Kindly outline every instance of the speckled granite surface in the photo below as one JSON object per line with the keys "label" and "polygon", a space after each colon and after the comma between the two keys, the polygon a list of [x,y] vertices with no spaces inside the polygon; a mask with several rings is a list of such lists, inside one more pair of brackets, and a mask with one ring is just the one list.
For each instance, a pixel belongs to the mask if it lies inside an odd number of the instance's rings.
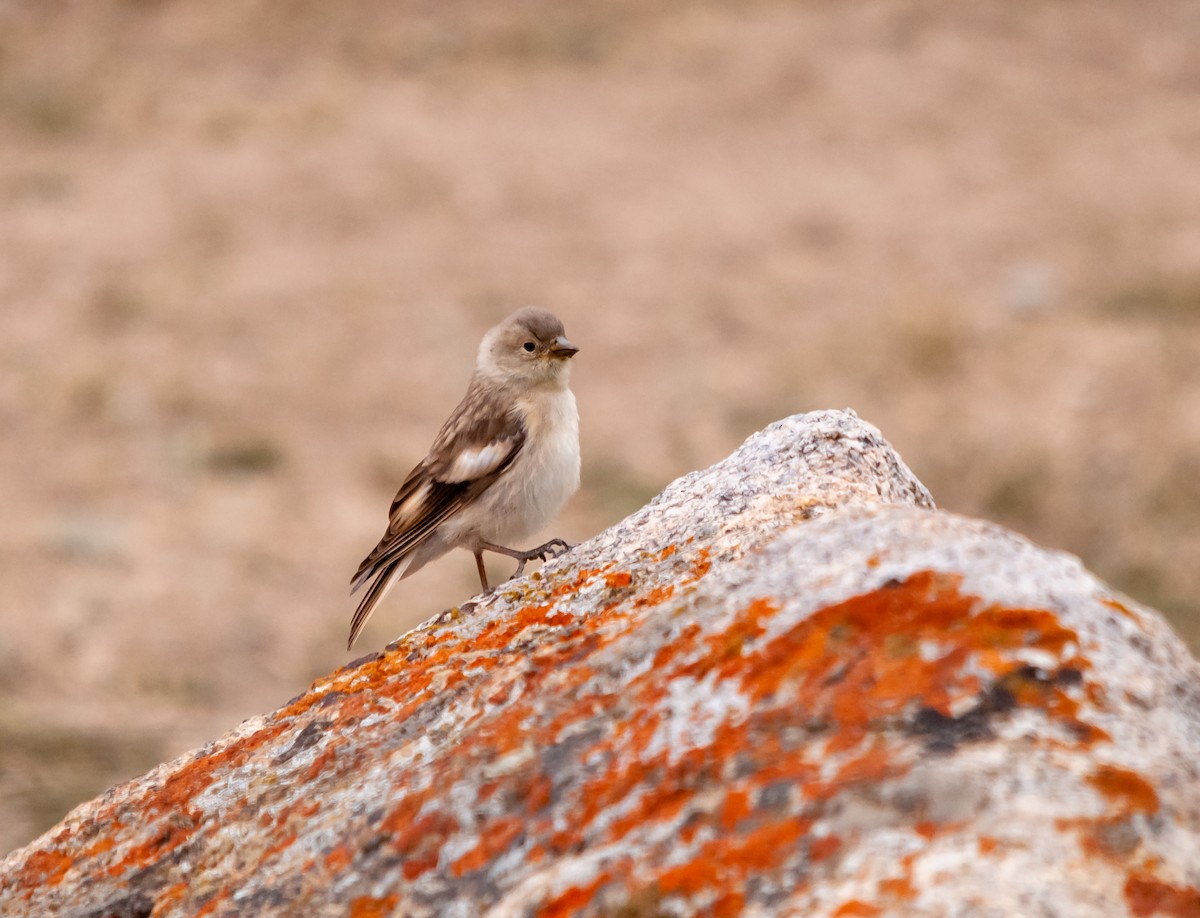
{"label": "speckled granite surface", "polygon": [[846,411],[787,418],[756,435],[726,461],[676,481],[650,505],[533,576],[444,613],[388,647],[318,681],[290,704],[75,810],[61,825],[0,863],[0,915],[494,915],[1188,915],[1200,913],[1200,669],[1159,616],[1109,591],[1069,556],[1046,551],[998,527],[936,511],[928,494],[874,429]]}

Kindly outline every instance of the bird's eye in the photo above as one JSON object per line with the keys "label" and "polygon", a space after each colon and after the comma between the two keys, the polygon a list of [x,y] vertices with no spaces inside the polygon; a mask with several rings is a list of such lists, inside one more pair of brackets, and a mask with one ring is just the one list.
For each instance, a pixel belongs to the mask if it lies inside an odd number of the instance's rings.
{"label": "bird's eye", "polygon": [[531,341],[527,341],[522,345],[523,349],[527,352],[533,352],[536,348],[535,343]]}

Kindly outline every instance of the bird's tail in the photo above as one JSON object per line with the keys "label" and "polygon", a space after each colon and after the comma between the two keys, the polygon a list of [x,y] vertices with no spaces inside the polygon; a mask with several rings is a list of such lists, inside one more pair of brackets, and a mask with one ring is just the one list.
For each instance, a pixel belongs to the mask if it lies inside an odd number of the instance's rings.
{"label": "bird's tail", "polygon": [[409,554],[386,565],[378,574],[364,595],[353,616],[346,649],[351,649],[374,609],[396,582],[404,577],[413,559],[413,555]]}
{"label": "bird's tail", "polygon": [[368,580],[375,574],[380,560],[380,553],[378,545],[362,562],[351,581],[351,587],[350,591],[352,595]]}

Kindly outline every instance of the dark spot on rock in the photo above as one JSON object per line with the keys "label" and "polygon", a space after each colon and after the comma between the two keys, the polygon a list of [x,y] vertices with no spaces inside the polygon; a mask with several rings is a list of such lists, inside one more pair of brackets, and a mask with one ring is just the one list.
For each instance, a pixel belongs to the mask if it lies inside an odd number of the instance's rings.
{"label": "dark spot on rock", "polygon": [[284,764],[301,751],[317,743],[325,731],[330,725],[332,721],[324,720],[316,720],[304,727],[290,746],[274,760],[274,764],[279,765]]}
{"label": "dark spot on rock", "polygon": [[542,775],[550,776],[552,782],[550,800],[551,805],[557,801],[560,789],[554,785],[554,777],[568,772],[576,760],[583,756],[584,751],[595,747],[608,731],[599,725],[587,729],[575,732],[556,743],[550,744],[543,749],[539,758],[539,769]]}
{"label": "dark spot on rock", "polygon": [[367,664],[378,660],[383,657],[383,653],[377,651],[365,655],[354,660],[344,666],[342,670],[350,670],[358,668]]}
{"label": "dark spot on rock", "polygon": [[975,706],[957,717],[948,716],[932,708],[924,707],[919,709],[907,727],[907,733],[925,738],[927,750],[934,753],[949,753],[954,751],[959,744],[982,741],[994,737],[989,722],[992,717],[1009,711],[1015,706],[1015,699],[1011,691],[998,682],[982,695]]}
{"label": "dark spot on rock", "polygon": [[95,910],[80,914],[80,918],[150,918],[153,910],[153,901],[146,893],[138,892],[109,903]]}
{"label": "dark spot on rock", "polygon": [[1126,858],[1133,854],[1141,843],[1141,836],[1135,825],[1128,818],[1113,822],[1102,822],[1094,829],[1094,841],[1103,851],[1113,857],[1120,858]]}
{"label": "dark spot on rock", "polygon": [[783,809],[787,807],[790,801],[794,785],[792,781],[780,780],[768,784],[759,792],[757,804],[759,808],[770,809]]}
{"label": "dark spot on rock", "polygon": [[1135,633],[1128,638],[1129,645],[1134,648],[1145,657],[1148,659],[1152,659],[1154,655],[1151,643],[1144,635]]}
{"label": "dark spot on rock", "polygon": [[1027,664],[1011,671],[1003,676],[998,684],[1004,686],[1017,685],[1021,683],[1033,683],[1043,686],[1068,686],[1080,684],[1083,678],[1082,672],[1076,668],[1067,666],[1061,667],[1051,672],[1035,666]]}
{"label": "dark spot on rock", "polygon": [[983,739],[986,735],[981,731],[985,726],[975,714],[975,709],[958,718],[950,717],[932,708],[921,707],[909,725],[909,732],[925,739],[927,749],[932,752],[945,753],[952,752],[961,741]]}
{"label": "dark spot on rock", "polygon": [[302,890],[302,877],[295,874],[285,879],[280,885],[261,886],[248,895],[238,899],[238,914],[257,915],[269,909],[276,910],[296,901]]}
{"label": "dark spot on rock", "polygon": [[1081,671],[1072,667],[1062,667],[1055,673],[1054,680],[1057,683],[1063,685],[1073,685],[1080,684],[1083,679],[1083,675]]}
{"label": "dark spot on rock", "polygon": [[1097,732],[1096,728],[1087,723],[1077,721],[1073,722],[1069,721],[1064,724],[1067,731],[1079,742],[1088,742],[1094,739]]}
{"label": "dark spot on rock", "polygon": [[822,682],[822,687],[828,687],[839,684],[845,677],[850,668],[848,660],[834,666]]}
{"label": "dark spot on rock", "polygon": [[346,697],[347,693],[338,690],[334,690],[325,694],[313,707],[316,708],[326,707],[333,704],[342,698]]}

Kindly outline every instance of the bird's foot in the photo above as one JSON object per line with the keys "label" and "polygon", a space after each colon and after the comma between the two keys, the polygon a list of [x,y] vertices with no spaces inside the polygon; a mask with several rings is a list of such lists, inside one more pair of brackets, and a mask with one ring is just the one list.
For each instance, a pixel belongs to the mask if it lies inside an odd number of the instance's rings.
{"label": "bird's foot", "polygon": [[526,563],[531,560],[540,560],[544,562],[556,558],[560,557],[574,547],[574,546],[564,540],[556,538],[529,550],[519,550],[504,548],[485,543],[483,547],[509,556],[518,561],[518,566],[509,579],[513,579],[522,575]]}
{"label": "bird's foot", "polygon": [[531,557],[535,557],[543,561],[560,557],[576,546],[556,537],[541,545],[524,553]]}

